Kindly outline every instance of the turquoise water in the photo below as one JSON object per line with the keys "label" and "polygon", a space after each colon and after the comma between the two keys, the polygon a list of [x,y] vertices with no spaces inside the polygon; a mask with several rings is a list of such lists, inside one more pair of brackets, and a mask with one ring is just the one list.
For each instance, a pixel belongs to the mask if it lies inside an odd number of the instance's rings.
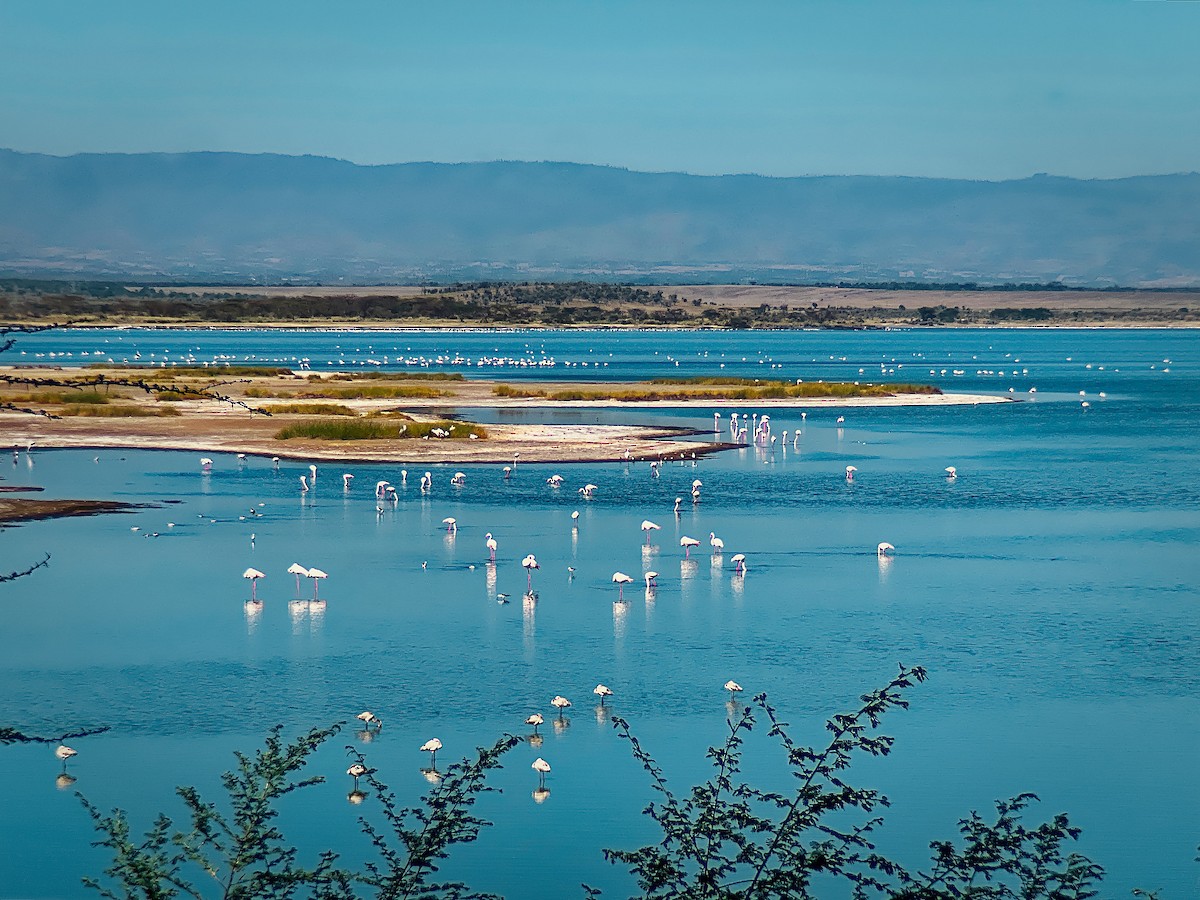
{"label": "turquoise water", "polygon": [[[599,378],[731,373],[793,378],[879,377],[940,383],[947,390],[1013,392],[1026,402],[972,407],[848,410],[840,431],[830,410],[745,409],[771,414],[776,433],[804,426],[796,450],[748,448],[653,475],[645,465],[522,466],[506,481],[498,465],[467,467],[464,487],[448,484],[455,467],[434,467],[434,492],[422,498],[414,466],[404,487],[397,466],[321,466],[314,492],[298,494],[304,464],[218,456],[208,476],[190,453],[39,451],[0,468],[8,482],[42,484],[48,496],[120,499],[161,505],[124,515],[31,523],[0,535],[0,571],[53,552],[51,567],[0,588],[0,720],[33,731],[105,723],[112,731],[75,742],[74,787],[102,807],[123,806],[144,827],[158,810],[182,814],[171,793],[176,784],[208,786],[275,721],[292,731],[374,710],[386,725],[368,745],[349,728],[313,759],[330,781],[288,803],[285,830],[306,853],[331,845],[355,862],[370,852],[347,802],[345,743],[356,743],[402,796],[415,800],[426,786],[420,743],[438,735],[443,763],[522,725],[557,693],[571,698],[570,725],[513,751],[479,810],[497,824],[455,855],[447,873],[513,897],[574,897],[582,880],[624,897],[632,886],[599,852],[655,839],[639,810],[651,796],[642,773],[596,709],[590,689],[601,680],[678,788],[704,775],[703,747],[723,737],[727,678],[768,694],[803,738],[820,741],[822,721],[890,677],[897,662],[927,666],[931,678],[884,727],[899,739],[892,757],[851,770],[894,800],[878,845],[915,867],[928,841],[952,836],[957,818],[1025,789],[1041,795],[1040,816],[1066,810],[1085,831],[1080,848],[1109,869],[1104,896],[1125,896],[1135,885],[1186,898],[1200,891],[1200,781],[1194,772],[1200,723],[1199,561],[1200,333],[1180,331],[998,331],[722,334],[505,333],[75,332],[22,339],[27,363],[35,353],[80,353],[119,339],[135,353],[264,360],[306,356],[315,370],[343,345],[405,348],[470,376],[583,377],[572,365],[604,352]],[[104,867],[79,801],[54,785],[60,766],[46,746],[0,748],[0,897],[78,897],[80,876]],[[558,413],[588,420],[712,425],[710,412],[616,410]],[[325,569],[324,610],[296,603],[292,561]],[[778,757],[758,736],[749,770],[781,786]],[[553,765],[546,802],[534,803],[531,760],[540,754]],[[246,566],[263,569],[261,613],[247,613]],[[522,556],[537,554],[536,604],[523,604]],[[378,515],[372,488],[381,477],[400,487],[398,503]],[[457,365],[452,359],[541,359],[556,365]],[[702,503],[671,512],[696,477],[704,482]],[[618,568],[636,578],[620,604],[610,576]],[[663,525],[646,552],[638,525],[646,517]],[[713,564],[706,539],[713,530],[726,541],[725,557]],[[639,584],[647,567],[662,573],[651,601]],[[677,543],[684,533],[704,541],[687,561]],[[486,531],[500,542],[496,567],[487,566]],[[736,578],[729,556],[746,553],[750,573]],[[895,559],[879,563],[877,542],[896,544]],[[575,492],[586,481],[600,486],[590,503]],[[458,535],[446,536],[443,517],[458,518]],[[567,481],[555,491],[544,480],[557,470]]]}

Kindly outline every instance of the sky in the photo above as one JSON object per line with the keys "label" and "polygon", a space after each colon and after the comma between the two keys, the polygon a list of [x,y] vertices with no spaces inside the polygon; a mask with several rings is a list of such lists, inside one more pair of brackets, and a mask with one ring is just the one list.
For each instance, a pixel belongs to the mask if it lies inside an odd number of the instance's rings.
{"label": "sky", "polygon": [[1,0],[0,16],[0,148],[49,153],[217,150],[325,155],[368,164],[416,161],[555,160],[702,174],[889,174],[999,180],[1046,172],[1092,179],[1200,170],[1200,2],[1153,0],[941,2],[863,0],[755,2],[576,0],[457,2],[450,0],[207,1],[201,4],[118,0]]}

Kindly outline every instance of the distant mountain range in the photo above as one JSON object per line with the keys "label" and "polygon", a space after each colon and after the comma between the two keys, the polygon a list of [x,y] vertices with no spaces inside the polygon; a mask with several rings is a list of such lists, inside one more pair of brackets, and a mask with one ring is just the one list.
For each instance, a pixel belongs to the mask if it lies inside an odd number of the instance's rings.
{"label": "distant mountain range", "polygon": [[428,163],[364,166],[327,158],[227,153],[40,155],[0,149],[0,272],[31,275],[69,274],[191,281],[409,282],[419,280],[587,277],[675,282],[756,280],[802,283],[833,280],[1026,281],[1159,286],[1200,285],[1200,174],[1183,174],[1089,181],[1047,176],[1000,182],[861,176],[773,178],[750,175],[710,177],[550,162]]}

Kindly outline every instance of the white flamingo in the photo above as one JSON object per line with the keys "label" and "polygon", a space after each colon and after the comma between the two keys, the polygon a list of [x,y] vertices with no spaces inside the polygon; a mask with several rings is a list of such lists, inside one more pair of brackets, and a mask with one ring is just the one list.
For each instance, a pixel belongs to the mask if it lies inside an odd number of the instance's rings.
{"label": "white flamingo", "polygon": [[309,469],[311,477],[311,482],[315,487],[315,482],[317,477],[318,467],[314,464],[310,464]]}
{"label": "white flamingo", "polygon": [[310,489],[307,477],[302,474],[299,478],[301,485],[301,493],[308,493]]}
{"label": "white flamingo", "polygon": [[204,472],[210,472],[212,468],[213,462],[212,458],[205,457],[201,457],[200,460],[201,465]]}
{"label": "white flamingo", "polygon": [[490,561],[495,562],[496,556],[496,552],[498,545],[497,541],[493,537],[490,532],[485,535],[485,545],[489,552]]}
{"label": "white flamingo", "polygon": [[676,497],[674,504],[674,512],[678,518],[681,513],[681,508],[683,501],[682,497]]}
{"label": "white flamingo", "polygon": [[354,780],[354,793],[358,794],[358,784],[359,778],[367,774],[369,770],[363,763],[356,762],[347,769],[347,775],[351,776]]}
{"label": "white flamingo", "polygon": [[564,714],[564,710],[572,706],[571,701],[561,695],[557,695],[551,700],[551,705],[558,709],[559,713],[559,718],[562,719]]}
{"label": "white flamingo", "polygon": [[432,487],[432,477],[430,472],[426,472],[420,479],[420,489],[422,493],[428,493]]}
{"label": "white flamingo", "polygon": [[731,696],[731,701],[736,699],[737,694],[743,691],[742,686],[735,681],[729,680],[724,684],[724,689],[730,692]]}
{"label": "white flamingo", "polygon": [[633,578],[622,572],[618,571],[613,573],[611,581],[619,585],[619,600],[623,600],[623,588],[625,584],[633,583]]}
{"label": "white flamingo", "polygon": [[656,580],[659,574],[655,571],[647,571],[644,575],[647,590],[651,590],[657,586]]}
{"label": "white flamingo", "polygon": [[354,478],[354,475],[349,473],[345,473],[342,475],[343,481],[343,485],[345,490],[349,490],[352,482]]}
{"label": "white flamingo", "polygon": [[734,555],[731,560],[734,564],[735,570],[735,574],[740,574],[744,575],[746,571],[746,566],[745,562],[746,558],[744,554],[739,553]]}
{"label": "white flamingo", "polygon": [[571,513],[573,528],[577,528],[580,516],[580,512],[576,510]]}
{"label": "white flamingo", "polygon": [[679,543],[685,550],[685,558],[690,558],[690,548],[700,545],[700,541],[696,539],[686,536],[681,536]]}
{"label": "white flamingo", "polygon": [[356,715],[355,718],[363,722],[365,728],[369,729],[372,725],[376,726],[377,730],[381,730],[382,722],[376,715],[369,711],[365,711]]}
{"label": "white flamingo", "polygon": [[438,750],[442,749],[443,744],[438,738],[434,737],[422,744],[420,748],[420,752],[428,752],[431,754],[430,763],[430,768],[435,767],[436,763],[436,754]]}
{"label": "white flamingo", "polygon": [[541,569],[534,555],[529,553],[522,561],[521,565],[527,572],[527,590],[531,590],[532,570]]}
{"label": "white flamingo", "polygon": [[451,484],[455,486],[461,486],[465,484],[466,476],[464,472],[456,472],[451,479]]}
{"label": "white flamingo", "polygon": [[308,574],[308,568],[298,563],[294,563],[286,570],[290,574],[294,574],[296,578],[296,589],[297,595],[299,595],[300,587],[300,578],[303,574],[306,578]]}
{"label": "white flamingo", "polygon": [[661,526],[649,520],[643,520],[640,526],[645,535],[646,543],[648,546],[650,543],[650,535],[652,531],[660,530]]}
{"label": "white flamingo", "polygon": [[724,541],[715,535],[715,532],[710,532],[710,545],[714,555],[718,555],[722,554],[725,546]]}
{"label": "white flamingo", "polygon": [[442,520],[442,524],[447,525],[447,534],[456,534],[457,530],[457,520],[453,517],[447,517]]}
{"label": "white flamingo", "polygon": [[327,573],[317,568],[309,568],[307,571],[307,577],[313,580],[314,588],[314,600],[318,600],[318,589],[320,580],[329,577]]}
{"label": "white flamingo", "polygon": [[895,547],[891,543],[885,542],[880,542],[877,547],[877,555],[882,558],[890,555],[895,551]]}
{"label": "white flamingo", "polygon": [[64,744],[60,744],[55,750],[55,755],[63,764],[63,770],[65,773],[68,760],[77,755],[77,751]]}
{"label": "white flamingo", "polygon": [[251,581],[252,589],[252,595],[251,600],[256,602],[256,584],[258,579],[265,577],[265,573],[253,568],[249,568],[244,571],[242,577]]}
{"label": "white flamingo", "polygon": [[957,478],[957,470],[955,466],[947,466],[944,470],[947,474],[947,480],[953,480]]}
{"label": "white flamingo", "polygon": [[539,713],[534,713],[525,719],[525,724],[532,726],[535,734],[538,734],[537,728],[544,723],[544,717]]}
{"label": "white flamingo", "polygon": [[539,787],[544,788],[545,777],[551,770],[550,764],[540,756],[531,764],[531,768],[539,774]]}
{"label": "white flamingo", "polygon": [[845,469],[845,477],[848,482],[854,480],[855,473],[857,472],[857,467],[852,465],[848,465]]}
{"label": "white flamingo", "polygon": [[613,696],[613,691],[604,684],[600,683],[593,690],[593,694],[599,697],[601,706],[604,706],[606,698]]}

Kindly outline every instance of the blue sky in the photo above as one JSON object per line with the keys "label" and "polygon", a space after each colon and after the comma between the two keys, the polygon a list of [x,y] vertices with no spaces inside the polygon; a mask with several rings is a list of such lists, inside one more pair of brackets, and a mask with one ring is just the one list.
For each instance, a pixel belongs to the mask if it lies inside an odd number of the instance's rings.
{"label": "blue sky", "polygon": [[962,2],[655,2],[330,0],[322,3],[249,0],[198,3],[5,0],[0,5],[0,146],[43,152],[227,150],[327,155],[369,164],[421,160],[551,159],[708,174],[893,174],[1000,179],[1045,172],[1086,178],[1200,170],[1200,2],[1133,0]]}

